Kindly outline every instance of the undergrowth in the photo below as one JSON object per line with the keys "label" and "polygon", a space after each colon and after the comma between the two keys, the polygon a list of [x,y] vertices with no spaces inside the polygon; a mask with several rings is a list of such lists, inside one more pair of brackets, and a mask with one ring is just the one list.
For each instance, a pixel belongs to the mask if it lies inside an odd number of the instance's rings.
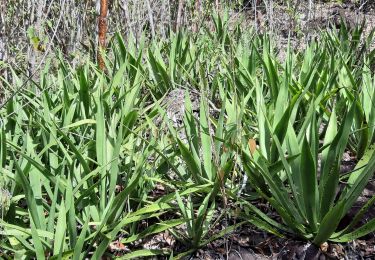
{"label": "undergrowth", "polygon": [[[310,42],[304,50],[288,49],[284,61],[279,58],[272,37],[228,29],[225,18],[213,17],[214,29],[195,35],[182,31],[165,41],[124,40],[119,34],[112,39],[104,74],[89,59],[82,65],[74,69],[61,58],[56,67],[51,60],[40,73],[40,81],[30,81],[1,107],[0,159],[2,179],[1,198],[1,252],[3,258],[67,258],[78,259],[122,256],[126,258],[157,255],[167,255],[181,258],[248,223],[279,236],[297,236],[319,245],[328,240],[343,242],[355,239],[375,230],[375,219],[358,228],[358,222],[375,201],[375,196],[367,202],[348,226],[338,231],[338,224],[350,209],[375,171],[374,143],[375,139],[375,79],[372,71],[375,52],[370,49],[373,34],[363,37],[361,25],[350,32],[343,23],[339,31],[322,31],[319,40]],[[135,243],[167,230],[184,250],[173,252],[173,248],[143,249]],[[348,153],[358,161],[353,171],[343,174],[339,171],[343,153]],[[9,82],[3,81],[9,89],[18,90],[26,78],[14,71]],[[114,253],[109,247],[116,241],[129,250]],[[267,202],[273,217],[257,205],[261,198]],[[180,90],[183,98],[170,100],[170,92]],[[216,223],[226,223],[221,230]]]}

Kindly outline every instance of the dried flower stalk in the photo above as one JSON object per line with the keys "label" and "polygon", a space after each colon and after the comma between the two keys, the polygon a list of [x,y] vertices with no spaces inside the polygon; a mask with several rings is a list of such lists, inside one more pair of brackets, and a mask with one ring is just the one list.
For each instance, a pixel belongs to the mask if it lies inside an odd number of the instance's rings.
{"label": "dried flower stalk", "polygon": [[192,27],[194,33],[198,32],[199,28],[198,28],[200,16],[201,14],[201,0],[195,0],[195,20],[193,25],[193,29]]}
{"label": "dried flower stalk", "polygon": [[98,21],[99,40],[99,44],[98,55],[97,57],[100,70],[104,71],[105,69],[105,64],[104,60],[102,56],[102,53],[104,53],[106,46],[106,40],[107,24],[107,20],[108,4],[107,0],[100,0],[100,15]]}

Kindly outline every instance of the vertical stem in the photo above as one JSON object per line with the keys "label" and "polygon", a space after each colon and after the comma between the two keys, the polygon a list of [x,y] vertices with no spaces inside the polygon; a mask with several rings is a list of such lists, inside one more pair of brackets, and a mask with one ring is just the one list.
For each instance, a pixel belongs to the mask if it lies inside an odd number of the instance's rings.
{"label": "vertical stem", "polygon": [[161,14],[159,19],[164,22],[161,22],[160,25],[160,34],[162,37],[162,39],[167,39],[166,28],[172,28],[172,24],[169,22],[171,21],[170,16],[170,12],[168,11],[169,7],[169,1],[163,0],[161,2]]}
{"label": "vertical stem", "polygon": [[121,3],[121,8],[123,9],[123,13],[125,20],[125,24],[128,25],[129,29],[127,30],[129,30],[129,34],[131,35],[135,35],[132,28],[130,15],[129,14],[129,10],[127,2],[129,2],[126,0],[122,0]]}
{"label": "vertical stem", "polygon": [[177,17],[176,18],[175,30],[177,33],[180,29],[182,16],[183,7],[184,5],[183,0],[179,0],[178,5]]}
{"label": "vertical stem", "polygon": [[155,39],[155,29],[153,20],[153,16],[152,11],[149,0],[146,0],[147,7],[148,11],[149,21],[151,29],[151,34],[153,39]]}
{"label": "vertical stem", "polygon": [[269,10],[268,14],[270,15],[268,17],[269,21],[269,25],[272,36],[274,32],[274,23],[273,16],[274,18],[273,9],[273,1],[271,0],[269,0],[268,6],[269,4],[269,9],[267,10]]}
{"label": "vertical stem", "polygon": [[100,70],[104,71],[105,69],[105,65],[104,60],[101,53],[105,51],[106,43],[107,22],[108,3],[107,0],[100,0],[100,15],[98,21],[99,41],[98,55],[97,57]]}
{"label": "vertical stem", "polygon": [[[5,12],[1,12],[0,15],[0,61],[8,61],[7,56],[8,50],[7,45],[8,37],[6,36],[10,35],[8,29],[8,24],[6,21],[7,7],[6,2],[1,2],[0,6],[1,10],[5,10]],[[0,69],[0,76],[4,78],[6,82],[8,80],[7,73],[7,68],[2,68],[4,69]],[[1,80],[0,81],[0,104],[2,104],[2,97],[4,89],[3,90],[4,87]]]}
{"label": "vertical stem", "polygon": [[257,13],[257,0],[253,0],[254,17],[254,19],[255,31],[258,32],[258,28]]}
{"label": "vertical stem", "polygon": [[215,6],[217,14],[219,14],[220,5],[220,1],[218,0],[215,1]]}
{"label": "vertical stem", "polygon": [[201,0],[195,0],[195,8],[194,12],[195,14],[194,16],[195,20],[193,26],[193,32],[197,32],[198,31],[198,27],[200,15],[201,5]]}
{"label": "vertical stem", "polygon": [[307,15],[307,20],[310,21],[311,19],[311,15],[312,11],[313,1],[311,0],[309,0],[309,5]]}

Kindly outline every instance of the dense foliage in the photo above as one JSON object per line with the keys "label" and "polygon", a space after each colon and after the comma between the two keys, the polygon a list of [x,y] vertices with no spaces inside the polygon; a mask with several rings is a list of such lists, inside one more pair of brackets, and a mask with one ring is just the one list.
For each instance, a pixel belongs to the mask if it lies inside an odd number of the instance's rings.
{"label": "dense foliage", "polygon": [[[340,221],[350,209],[375,171],[375,104],[374,51],[370,51],[373,34],[363,38],[361,26],[350,32],[343,23],[339,31],[322,32],[320,41],[311,41],[305,50],[288,49],[284,57],[275,52],[273,39],[267,36],[228,30],[225,18],[213,17],[214,29],[207,29],[205,35],[180,32],[165,40],[138,41],[128,38],[126,43],[119,33],[112,40],[104,74],[89,59],[75,70],[61,56],[60,61],[51,60],[41,72],[39,81],[31,81],[1,107],[0,161],[2,178],[1,203],[1,249],[10,257],[43,259],[47,257],[82,259],[88,257],[98,260],[102,255],[112,256],[108,246],[115,240],[131,248],[140,239],[168,230],[187,249],[176,258],[190,253],[246,223],[250,223],[279,236],[297,236],[319,245],[328,240],[344,242],[357,238],[375,230],[375,218],[361,226],[357,225],[365,211],[374,205],[375,196],[366,203],[348,226],[338,230]],[[343,174],[339,171],[343,153],[349,153],[359,160],[354,170]],[[177,254],[170,250],[140,249],[129,252],[125,257]],[[12,81],[5,82],[15,90],[22,86],[24,77],[13,70]],[[183,99],[167,103],[170,92],[178,89],[184,91]],[[181,120],[175,117],[171,105],[184,108]],[[260,200],[268,202],[270,212],[257,205]],[[223,229],[218,230],[216,223],[226,222]],[[234,215],[237,221],[223,221]]]}

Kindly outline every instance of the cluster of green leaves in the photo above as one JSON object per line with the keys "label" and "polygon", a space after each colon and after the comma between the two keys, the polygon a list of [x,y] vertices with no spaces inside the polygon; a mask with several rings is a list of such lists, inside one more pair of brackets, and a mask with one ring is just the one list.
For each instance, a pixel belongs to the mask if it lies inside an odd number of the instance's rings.
{"label": "cluster of green leaves", "polygon": [[[375,201],[373,197],[359,211],[348,227],[338,230],[339,223],[357,200],[375,171],[374,134],[374,105],[373,100],[375,96],[374,80],[369,72],[369,64],[373,62],[373,52],[367,51],[372,41],[372,33],[364,42],[360,42],[363,26],[358,27],[352,32],[348,32],[343,22],[340,32],[322,34],[322,43],[312,43],[301,56],[302,60],[289,50],[284,65],[280,65],[264,47],[261,61],[265,75],[265,84],[261,84],[257,78],[248,73],[247,79],[252,82],[255,92],[259,148],[253,154],[247,146],[242,147],[242,163],[252,186],[262,198],[266,199],[282,218],[284,223],[276,223],[265,215],[262,219],[268,224],[279,230],[310,240],[319,245],[327,240],[345,242],[361,237],[375,230],[375,219],[362,226],[357,225],[363,215]],[[353,170],[345,175],[340,174],[340,166],[344,152],[354,154],[359,162]]]}
{"label": "cluster of green leaves", "polygon": [[[375,171],[374,137],[375,109],[375,80],[369,67],[374,65],[374,52],[369,52],[372,34],[363,42],[361,26],[351,33],[343,26],[339,32],[323,32],[319,43],[313,42],[304,50],[297,52],[289,50],[283,64],[275,56],[271,37],[244,33],[238,28],[230,33],[225,17],[213,17],[214,31],[192,36],[183,32],[171,36],[170,40],[146,42],[129,39],[126,44],[119,34],[113,39],[111,52],[106,60],[106,74],[89,61],[78,69],[72,68],[61,59],[59,69],[54,71],[47,66],[41,73],[40,82],[33,82],[1,108],[0,160],[1,172],[12,195],[9,208],[1,221],[1,249],[9,255],[20,258],[99,258],[105,255],[114,257],[108,246],[115,240],[130,247],[138,240],[167,230],[189,250],[176,258],[192,252],[247,222],[278,235],[293,234],[319,244],[327,240],[346,241],[362,236],[375,229],[374,219],[358,229],[354,229],[365,212],[375,201],[374,197],[360,210],[350,225],[337,231],[338,224],[352,206]],[[171,89],[185,88],[185,114],[181,128],[176,128],[169,119],[162,101]],[[361,159],[352,172],[343,175],[339,172],[342,154],[348,151]],[[240,215],[241,220],[218,231],[216,224],[234,213],[231,201],[245,209]],[[138,248],[122,256],[128,258],[139,256],[172,255],[171,251]],[[264,198],[283,221],[273,219],[259,209],[254,198]],[[190,90],[200,93],[198,117],[189,97]],[[14,72],[11,81],[4,84],[22,86],[22,79]],[[156,183],[164,188],[161,195],[155,195]],[[246,176],[251,190],[241,188]],[[258,142],[258,147],[248,147],[249,140]],[[161,126],[155,123],[161,118]],[[346,183],[340,190],[340,182]]]}

